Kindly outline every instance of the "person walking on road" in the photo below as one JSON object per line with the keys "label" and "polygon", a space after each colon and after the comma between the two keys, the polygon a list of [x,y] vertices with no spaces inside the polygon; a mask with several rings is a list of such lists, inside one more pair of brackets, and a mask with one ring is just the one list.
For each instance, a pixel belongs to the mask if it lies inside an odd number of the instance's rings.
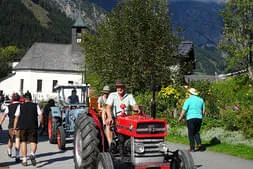
{"label": "person walking on road", "polygon": [[44,106],[43,111],[43,122],[44,120],[43,124],[43,128],[41,125],[41,129],[39,134],[41,137],[46,130],[47,133],[48,120],[49,114],[51,110],[50,106],[51,107],[55,106],[55,102],[54,99],[49,99],[46,105]]}
{"label": "person walking on road", "polygon": [[19,102],[20,97],[17,92],[12,95],[12,103],[9,105],[5,107],[5,110],[0,120],[0,126],[1,126],[5,119],[8,114],[9,119],[8,130],[8,138],[9,136],[8,143],[8,147],[7,152],[9,157],[12,157],[12,148],[14,143],[14,139],[15,139],[15,147],[16,157],[15,155],[16,162],[19,162],[20,160],[19,154],[20,146],[20,136],[19,131],[18,129],[14,138],[13,132],[13,130],[15,114],[17,108],[20,103]]}
{"label": "person walking on road", "polygon": [[27,166],[27,143],[30,142],[30,159],[33,166],[37,165],[36,164],[35,155],[37,149],[38,137],[37,131],[38,129],[38,120],[37,116],[41,117],[40,118],[40,123],[43,124],[43,115],[40,109],[38,104],[32,102],[32,97],[30,92],[28,92],[24,94],[25,102],[17,107],[17,109],[15,113],[14,127],[14,131],[18,128],[20,131],[21,152],[22,154],[22,164],[23,166]]}
{"label": "person walking on road", "polygon": [[[179,118],[178,121],[181,122],[181,119],[182,121],[184,115],[186,115],[187,124],[189,141],[190,143],[190,148],[188,151],[190,152],[197,151],[200,149],[201,145],[201,140],[199,132],[202,124],[202,119],[205,112],[205,105],[204,100],[200,97],[198,95],[197,89],[191,88],[189,90],[190,95],[189,98],[187,98],[183,105],[181,113]],[[197,145],[195,146],[195,140]]]}

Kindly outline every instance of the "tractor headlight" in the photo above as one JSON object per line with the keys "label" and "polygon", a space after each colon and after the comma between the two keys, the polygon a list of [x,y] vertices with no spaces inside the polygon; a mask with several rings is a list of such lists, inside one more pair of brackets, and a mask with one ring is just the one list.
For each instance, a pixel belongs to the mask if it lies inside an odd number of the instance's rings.
{"label": "tractor headlight", "polygon": [[164,143],[160,143],[159,146],[159,150],[162,152],[166,153],[168,151],[169,147],[167,143],[163,142]]}
{"label": "tractor headlight", "polygon": [[75,117],[72,113],[70,116],[70,117],[71,120],[75,121]]}
{"label": "tractor headlight", "polygon": [[138,153],[144,153],[145,147],[144,149],[144,144],[142,143],[136,143],[134,144],[135,152]]}

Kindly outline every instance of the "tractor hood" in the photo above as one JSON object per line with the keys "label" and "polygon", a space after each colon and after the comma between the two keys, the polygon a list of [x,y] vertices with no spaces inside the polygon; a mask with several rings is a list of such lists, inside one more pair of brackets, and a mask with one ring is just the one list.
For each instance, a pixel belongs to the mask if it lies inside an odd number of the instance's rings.
{"label": "tractor hood", "polygon": [[118,133],[126,135],[137,138],[144,138],[151,137],[149,138],[156,137],[165,137],[167,134],[167,124],[165,120],[155,119],[150,117],[146,115],[141,115],[133,114],[135,115],[123,116],[118,116],[116,120],[116,125],[117,131]]}

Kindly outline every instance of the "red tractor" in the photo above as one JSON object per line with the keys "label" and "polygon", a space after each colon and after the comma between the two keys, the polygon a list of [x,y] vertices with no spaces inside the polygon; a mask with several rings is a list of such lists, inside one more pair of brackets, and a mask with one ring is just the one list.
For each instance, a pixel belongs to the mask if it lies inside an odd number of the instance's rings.
{"label": "red tractor", "polygon": [[97,118],[95,110],[91,110],[90,112],[81,116],[77,119],[75,127],[76,127],[74,138],[74,155],[75,169],[118,169],[116,168],[125,169],[194,169],[194,163],[191,154],[186,150],[181,150],[171,151],[169,145],[164,141],[167,134],[167,125],[166,121],[153,118],[145,114],[139,114],[125,115],[123,111],[115,120],[115,125],[111,128],[114,133],[113,141],[110,148],[109,147],[101,124],[101,120]]}

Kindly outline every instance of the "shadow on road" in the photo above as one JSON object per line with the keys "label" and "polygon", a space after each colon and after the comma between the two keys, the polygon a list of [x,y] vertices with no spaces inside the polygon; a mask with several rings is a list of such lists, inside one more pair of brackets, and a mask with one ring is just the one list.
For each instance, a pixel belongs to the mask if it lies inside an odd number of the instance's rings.
{"label": "shadow on road", "polygon": [[3,144],[7,144],[8,142],[8,130],[0,130],[0,145]]}
{"label": "shadow on road", "polygon": [[9,166],[14,165],[17,163],[14,161],[10,161],[12,162],[8,161],[8,162],[4,162],[0,163],[0,169],[4,169],[4,167],[9,168]]}
{"label": "shadow on road", "polygon": [[213,137],[208,144],[202,144],[198,151],[206,151],[206,148],[209,147],[214,146],[221,143],[219,139],[217,137]]}
{"label": "shadow on road", "polygon": [[47,160],[42,161],[38,161],[36,168],[42,168],[47,165],[57,162],[64,161],[66,160],[73,159],[73,156],[66,156],[64,157],[54,158]]}

